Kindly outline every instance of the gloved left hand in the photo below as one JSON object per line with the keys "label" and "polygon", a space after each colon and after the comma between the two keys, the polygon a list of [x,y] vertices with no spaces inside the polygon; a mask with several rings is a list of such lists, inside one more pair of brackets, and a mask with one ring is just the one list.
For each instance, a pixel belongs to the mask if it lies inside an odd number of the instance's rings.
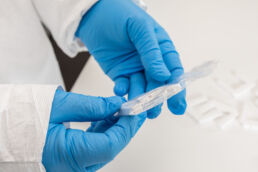
{"label": "gloved left hand", "polygon": [[[149,15],[142,9],[132,2],[132,0],[99,0],[86,14],[82,20],[76,34],[86,46],[91,54],[92,54],[100,65],[102,69],[115,83],[114,92],[118,95],[122,96],[131,91],[131,86],[129,81],[132,74],[140,71],[144,71],[147,92],[157,87],[165,84],[174,82],[183,72],[183,68],[179,59],[179,55],[166,31]],[[176,114],[183,114],[186,108],[185,94],[185,90],[168,100],[168,107],[170,111]],[[148,111],[148,118],[154,118],[161,112],[161,106],[158,106]]]}
{"label": "gloved left hand", "polygon": [[[42,161],[47,171],[48,172],[88,172],[95,171],[103,166],[114,158],[129,142],[136,133],[146,118],[146,114],[144,113],[138,116],[114,118],[112,115],[119,110],[121,105],[125,102],[123,98],[115,96],[107,98],[88,96],[66,92],[61,90],[57,90],[53,101],[48,132],[43,153]],[[90,128],[86,132],[81,130],[71,129],[66,129],[62,122],[72,122],[70,121],[76,122],[95,121]],[[144,89],[136,89],[140,91]]]}

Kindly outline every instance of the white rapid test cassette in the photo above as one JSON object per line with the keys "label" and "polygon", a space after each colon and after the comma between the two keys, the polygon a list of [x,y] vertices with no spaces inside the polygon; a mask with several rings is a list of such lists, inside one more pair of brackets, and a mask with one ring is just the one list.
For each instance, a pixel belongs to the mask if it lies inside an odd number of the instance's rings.
{"label": "white rapid test cassette", "polygon": [[120,110],[116,115],[122,116],[127,115],[136,115],[143,112],[148,110],[160,104],[171,97],[175,95],[181,91],[186,88],[187,85],[194,81],[198,79],[209,75],[214,70],[217,65],[217,62],[213,61],[209,61],[207,62],[194,68],[190,71],[186,73],[185,73],[179,77],[176,83],[164,85],[144,94],[129,101],[123,104]]}

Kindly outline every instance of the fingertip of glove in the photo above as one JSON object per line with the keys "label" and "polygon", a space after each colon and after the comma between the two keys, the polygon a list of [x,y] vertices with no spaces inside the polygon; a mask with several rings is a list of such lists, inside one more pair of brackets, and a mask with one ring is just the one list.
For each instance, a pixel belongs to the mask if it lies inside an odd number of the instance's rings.
{"label": "fingertip of glove", "polygon": [[114,93],[118,96],[124,96],[127,92],[127,88],[123,87],[115,86],[114,89]]}
{"label": "fingertip of glove", "polygon": [[186,110],[187,104],[185,99],[181,99],[181,100],[175,103],[176,102],[168,103],[168,107],[170,111],[176,115],[182,115],[184,114]]}
{"label": "fingertip of glove", "polygon": [[128,93],[129,86],[129,82],[128,78],[124,77],[120,77],[116,79],[115,80],[114,93],[119,96],[123,96],[127,93]]}
{"label": "fingertip of glove", "polygon": [[120,109],[121,105],[126,102],[126,99],[123,97],[117,96],[113,96],[108,98],[107,99],[111,109],[116,111]]}
{"label": "fingertip of glove", "polygon": [[169,79],[168,83],[172,83],[177,82],[179,77],[184,73],[184,69],[182,68],[177,68],[171,71],[171,75]]}
{"label": "fingertip of glove", "polygon": [[163,70],[158,72],[158,71],[154,73],[153,71],[153,77],[151,77],[157,81],[164,82],[168,80],[171,76],[170,72],[166,69],[167,70]]}

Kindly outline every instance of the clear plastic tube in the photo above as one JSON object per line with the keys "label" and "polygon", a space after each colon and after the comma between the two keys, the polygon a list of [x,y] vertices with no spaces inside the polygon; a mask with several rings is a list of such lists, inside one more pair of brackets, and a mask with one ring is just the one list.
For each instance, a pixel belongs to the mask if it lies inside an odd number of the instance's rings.
{"label": "clear plastic tube", "polygon": [[157,88],[140,96],[133,99],[123,104],[118,114],[116,114],[120,116],[127,115],[136,115],[143,112],[148,110],[160,104],[181,91],[186,88],[186,85],[200,78],[204,77],[208,75],[214,70],[217,65],[217,62],[213,61],[209,61],[199,66],[194,68],[190,71],[182,75],[177,79],[176,83],[172,84],[165,85]]}

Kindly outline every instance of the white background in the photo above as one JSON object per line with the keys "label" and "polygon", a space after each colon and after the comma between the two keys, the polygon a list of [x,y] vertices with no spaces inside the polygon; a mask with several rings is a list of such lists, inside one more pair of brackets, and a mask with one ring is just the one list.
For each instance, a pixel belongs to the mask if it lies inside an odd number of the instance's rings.
{"label": "white background", "polygon": [[[151,120],[147,120],[128,146],[116,157],[116,159],[107,165],[100,171],[105,172],[140,172],[144,171],[153,172],[165,172],[169,171],[176,172],[258,172],[258,132],[244,130],[241,126],[236,125],[224,131],[219,130],[216,126],[199,126],[187,116],[177,116],[170,114],[166,107],[163,107],[163,112],[157,119]],[[258,79],[258,0],[146,0],[148,7],[148,11],[169,33],[180,53],[182,61],[186,71],[192,67],[210,59],[219,59],[245,77],[250,81]],[[80,76],[73,90],[72,91],[90,95],[103,96],[109,96],[113,95],[112,89],[113,83],[104,75],[92,57]],[[208,92],[207,87],[198,87],[198,83],[193,87],[199,91]],[[88,124],[83,124],[79,126],[85,128]]]}

